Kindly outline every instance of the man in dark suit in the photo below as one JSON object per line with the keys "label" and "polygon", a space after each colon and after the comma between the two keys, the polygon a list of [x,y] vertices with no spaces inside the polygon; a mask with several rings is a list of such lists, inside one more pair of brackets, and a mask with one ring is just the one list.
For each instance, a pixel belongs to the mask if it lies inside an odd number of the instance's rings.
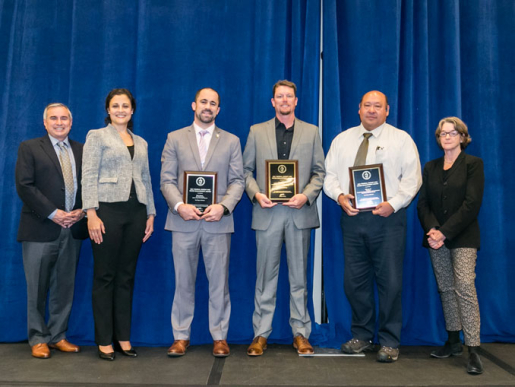
{"label": "man in dark suit", "polygon": [[[251,127],[243,155],[246,184],[246,191],[253,204],[252,227],[256,231],[257,251],[257,276],[255,294],[255,310],[253,316],[254,339],[247,352],[248,356],[260,356],[266,348],[268,338],[272,330],[272,323],[276,301],[276,292],[282,244],[286,245],[290,287],[290,323],[294,338],[293,345],[299,354],[309,355],[313,353],[313,349],[308,340],[311,330],[311,322],[307,306],[307,287],[306,268],[312,228],[319,227],[319,220],[316,204],[316,199],[322,188],[325,174],[324,155],[317,127],[295,118],[295,108],[297,104],[296,85],[292,82],[284,80],[276,83],[273,88],[272,104],[276,112],[276,116],[268,121]],[[271,159],[298,160],[298,193],[281,204],[272,201],[266,196],[265,161]]]}
{"label": "man in dark suit", "polygon": [[[198,91],[192,104],[194,115],[193,125],[169,133],[162,155],[161,189],[169,208],[165,229],[172,231],[172,251],[174,262],[176,285],[171,317],[173,332],[175,341],[168,351],[168,356],[175,357],[184,355],[189,344],[191,325],[194,313],[195,285],[200,248],[202,250],[209,286],[209,328],[214,342],[213,353],[214,357],[224,357],[229,355],[230,351],[226,341],[229,325],[231,307],[228,283],[228,272],[231,235],[234,231],[233,211],[243,194],[244,184],[241,146],[238,137],[215,126],[215,119],[220,110],[220,98],[218,93],[209,87]],[[216,201],[201,212],[195,205],[183,202],[184,171],[208,171],[217,172]]]}
{"label": "man in dark suit", "polygon": [[[66,332],[73,299],[75,275],[82,239],[87,238],[87,229],[83,217],[80,186],[83,145],[68,138],[72,123],[72,115],[67,107],[59,102],[46,106],[43,116],[47,135],[22,142],[19,147],[15,173],[17,192],[23,203],[17,240],[22,243],[23,261],[27,284],[28,341],[32,348],[32,356],[43,359],[51,357],[49,347],[65,352],[79,352],[80,348],[66,340]],[[48,292],[48,319],[45,323],[45,309]]]}

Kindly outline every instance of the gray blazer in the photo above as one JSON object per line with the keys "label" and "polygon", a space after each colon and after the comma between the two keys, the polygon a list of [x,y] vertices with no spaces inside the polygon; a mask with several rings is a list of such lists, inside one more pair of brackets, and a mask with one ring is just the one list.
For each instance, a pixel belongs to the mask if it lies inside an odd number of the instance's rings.
{"label": "gray blazer", "polygon": [[129,130],[134,142],[134,156],[132,160],[126,145],[114,127],[110,124],[105,128],[89,131],[84,145],[82,171],[82,186],[83,210],[94,208],[98,210],[99,202],[123,202],[129,199],[132,181],[135,185],[138,201],[146,206],[148,215],[156,215],[150,175],[148,159],[147,142]]}
{"label": "gray blazer", "polygon": [[[161,190],[167,202],[169,209],[165,226],[165,230],[188,232],[196,231],[201,225],[204,230],[213,233],[234,233],[234,224],[232,212],[242,196],[244,189],[244,183],[241,146],[238,137],[215,126],[209,146],[204,166],[202,170],[195,131],[192,125],[169,133],[162,155],[161,184]],[[211,222],[191,220],[185,222],[174,209],[176,204],[183,201],[184,171],[201,171],[201,170],[217,172],[217,203],[225,206],[231,213],[227,216],[223,216],[219,222]]]}
{"label": "gray blazer", "polygon": [[[299,191],[308,197],[308,202],[299,210],[294,210],[293,218],[297,228],[302,229],[319,227],[319,219],[315,201],[322,188],[325,175],[324,154],[317,127],[295,118],[294,132],[289,159],[298,160],[299,176]],[[269,227],[271,220],[271,209],[264,209],[253,199],[257,192],[265,193],[265,159],[278,159],[275,123],[275,118],[268,121],[251,127],[243,155],[246,184],[246,191],[253,204],[252,228],[256,230],[265,230]]]}

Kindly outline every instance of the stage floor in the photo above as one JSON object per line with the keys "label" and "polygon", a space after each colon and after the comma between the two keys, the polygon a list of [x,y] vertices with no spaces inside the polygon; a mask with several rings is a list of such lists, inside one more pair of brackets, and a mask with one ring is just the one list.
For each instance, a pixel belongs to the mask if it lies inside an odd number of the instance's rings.
{"label": "stage floor", "polygon": [[481,375],[471,376],[467,374],[465,368],[468,354],[465,350],[463,356],[444,359],[435,359],[428,357],[433,347],[401,347],[399,360],[391,365],[376,362],[374,353],[367,353],[365,357],[317,357],[309,358],[299,357],[291,346],[271,344],[263,357],[251,358],[246,355],[246,345],[231,345],[231,356],[224,359],[216,359],[211,355],[212,345],[192,346],[184,357],[169,359],[166,355],[167,348],[157,348],[141,347],[137,348],[139,356],[135,359],[124,357],[118,354],[114,362],[102,361],[97,357],[96,348],[91,346],[82,347],[82,352],[77,354],[66,354],[52,350],[52,358],[45,360],[32,358],[28,343],[0,344],[0,386],[90,386],[197,386],[215,385],[236,386],[458,386],[515,386],[515,344],[488,343],[482,345],[482,358],[485,372]]}

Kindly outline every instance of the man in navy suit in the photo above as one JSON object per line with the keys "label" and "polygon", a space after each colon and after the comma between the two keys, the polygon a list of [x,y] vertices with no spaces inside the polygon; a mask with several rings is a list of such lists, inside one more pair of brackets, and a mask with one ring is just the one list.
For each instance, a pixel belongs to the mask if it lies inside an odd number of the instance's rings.
{"label": "man in navy suit", "polygon": [[[83,217],[80,186],[83,144],[70,140],[68,136],[72,125],[72,116],[70,111],[63,103],[53,103],[46,107],[43,116],[47,135],[22,142],[19,147],[15,175],[17,192],[23,203],[21,214],[17,240],[22,243],[23,261],[27,284],[28,341],[32,348],[32,356],[43,359],[51,357],[49,347],[65,352],[79,352],[80,348],[66,340],[66,334],[73,298],[75,274],[82,241],[87,235],[87,229]],[[48,321],[45,323],[45,309],[48,292]]]}

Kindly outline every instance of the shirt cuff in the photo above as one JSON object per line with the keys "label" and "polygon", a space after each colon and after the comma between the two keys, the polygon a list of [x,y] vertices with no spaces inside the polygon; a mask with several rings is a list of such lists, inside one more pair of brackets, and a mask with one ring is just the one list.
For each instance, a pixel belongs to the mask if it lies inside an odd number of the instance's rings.
{"label": "shirt cuff", "polygon": [[56,214],[58,209],[55,209],[48,217],[48,219],[53,220],[53,219]]}

